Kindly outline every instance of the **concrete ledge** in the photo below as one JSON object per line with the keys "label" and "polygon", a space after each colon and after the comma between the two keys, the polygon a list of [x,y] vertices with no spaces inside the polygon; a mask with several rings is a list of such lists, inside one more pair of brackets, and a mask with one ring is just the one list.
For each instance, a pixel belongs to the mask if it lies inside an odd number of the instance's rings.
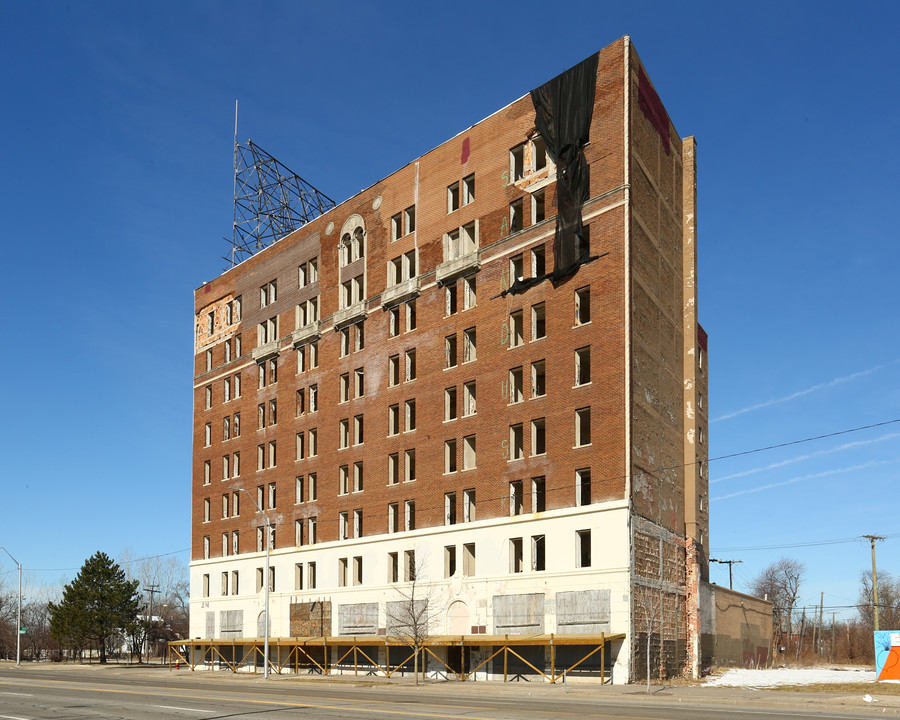
{"label": "concrete ledge", "polygon": [[462,257],[442,263],[436,269],[436,278],[437,282],[442,283],[452,279],[461,275],[479,271],[481,264],[481,252],[478,250]]}
{"label": "concrete ledge", "polygon": [[412,298],[420,293],[420,279],[416,277],[391,286],[381,293],[381,305],[386,307],[395,305]]}

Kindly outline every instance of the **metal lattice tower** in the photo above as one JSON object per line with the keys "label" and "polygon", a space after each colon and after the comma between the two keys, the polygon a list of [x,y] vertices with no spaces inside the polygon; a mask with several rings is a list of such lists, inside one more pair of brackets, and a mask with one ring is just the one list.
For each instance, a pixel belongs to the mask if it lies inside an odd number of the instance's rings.
{"label": "metal lattice tower", "polygon": [[232,267],[336,206],[336,202],[311,185],[249,139],[244,145],[235,141],[234,172],[234,214],[230,256],[224,258]]}

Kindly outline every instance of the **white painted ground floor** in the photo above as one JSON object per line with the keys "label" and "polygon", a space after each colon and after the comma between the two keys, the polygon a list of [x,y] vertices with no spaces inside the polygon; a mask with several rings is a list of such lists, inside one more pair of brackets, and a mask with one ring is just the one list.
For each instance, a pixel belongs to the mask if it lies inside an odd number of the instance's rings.
{"label": "white painted ground floor", "polygon": [[[469,636],[590,635],[631,633],[629,509],[626,502],[614,502],[437,527],[270,550],[269,634],[274,637],[405,635],[414,630],[430,636]],[[195,639],[237,640],[265,635],[264,603],[265,550],[192,562],[191,567],[191,637]],[[626,639],[605,655],[614,682],[628,682],[630,642]],[[546,646],[528,650],[535,661],[545,661]]]}

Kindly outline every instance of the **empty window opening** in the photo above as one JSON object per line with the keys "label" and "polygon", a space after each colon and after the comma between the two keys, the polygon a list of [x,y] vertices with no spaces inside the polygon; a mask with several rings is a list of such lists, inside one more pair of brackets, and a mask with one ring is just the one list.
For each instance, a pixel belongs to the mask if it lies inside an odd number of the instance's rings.
{"label": "empty window opening", "polygon": [[575,386],[587,384],[591,382],[591,357],[590,346],[575,350]]}
{"label": "empty window opening", "polygon": [[355,492],[362,492],[364,488],[364,469],[363,462],[359,461],[359,462],[354,463],[353,490]]}
{"label": "empty window opening", "polygon": [[452,368],[457,366],[457,339],[455,334],[445,337],[445,356],[446,368]]}
{"label": "empty window opening", "polygon": [[349,419],[343,419],[339,421],[339,449],[346,449],[349,445],[350,438],[349,423]]}
{"label": "empty window opening", "polygon": [[447,578],[453,577],[456,573],[456,546],[453,545],[444,547],[444,577]]}
{"label": "empty window opening", "polygon": [[457,523],[456,493],[445,493],[445,525],[453,525]]}
{"label": "empty window opening", "polygon": [[523,393],[523,367],[511,368],[509,374],[509,404],[513,404],[522,402],[524,398]]}
{"label": "empty window opening", "polygon": [[415,550],[408,550],[404,552],[405,577],[405,581],[411,582],[416,580],[417,572],[415,553]]}
{"label": "empty window opening", "polygon": [[468,489],[463,492],[463,522],[474,522],[476,519],[476,493],[475,489]]}
{"label": "empty window opening", "polygon": [[416,453],[415,449],[410,449],[405,451],[404,455],[405,459],[405,473],[404,482],[412,482],[416,480]]}
{"label": "empty window opening", "polygon": [[580,325],[588,323],[591,319],[590,300],[590,287],[586,286],[575,291],[575,325]]}
{"label": "empty window opening", "polygon": [[591,410],[589,407],[576,410],[575,415],[575,445],[580,447],[591,444]]}
{"label": "empty window opening", "polygon": [[453,387],[445,389],[444,418],[445,422],[457,419],[457,391],[456,387]]}
{"label": "empty window opening", "polygon": [[396,306],[389,309],[389,333],[390,337],[397,337],[400,333],[400,306]]}
{"label": "empty window opening", "polygon": [[416,300],[412,299],[405,304],[406,310],[406,331],[410,332],[416,329],[417,325]]}
{"label": "empty window opening", "polygon": [[545,556],[545,535],[538,535],[536,536],[532,536],[532,571],[543,571],[546,569]]}
{"label": "empty window opening", "polygon": [[448,193],[447,212],[450,213],[457,210],[460,206],[460,183],[456,182],[448,187]]}
{"label": "empty window opening", "polygon": [[393,503],[388,505],[388,533],[395,533],[399,531],[399,507],[398,503]]}
{"label": "empty window opening", "polygon": [[591,472],[589,468],[576,470],[576,505],[583,506],[591,504]]}
{"label": "empty window opening", "polygon": [[463,438],[463,470],[470,470],[476,468],[476,435],[471,435]]}
{"label": "empty window opening", "polygon": [[393,485],[399,483],[399,456],[396,452],[388,455],[388,484]]}
{"label": "empty window opening", "polygon": [[464,416],[468,416],[475,415],[477,410],[476,401],[476,381],[473,380],[464,384],[463,389],[463,407],[462,412]]}
{"label": "empty window opening", "polygon": [[472,174],[462,179],[462,204],[465,206],[475,201],[475,175]]}
{"label": "empty window opening", "polygon": [[463,279],[464,305],[464,309],[467,310],[476,306],[477,302],[476,294],[477,286],[476,287],[477,279],[475,275]]}
{"label": "empty window opening", "polygon": [[349,466],[345,465],[339,467],[339,494],[342,495],[348,494],[349,490]]}
{"label": "empty window opening", "polygon": [[388,435],[395,435],[399,433],[399,407],[398,403],[393,405],[389,406],[388,431]]}
{"label": "empty window opening", "polygon": [[532,223],[535,224],[542,221],[546,218],[545,201],[545,190],[541,189],[532,193]]}
{"label": "empty window opening", "polygon": [[509,426],[509,461],[521,460],[524,456],[523,441],[523,425],[520,423]]}
{"label": "empty window opening", "polygon": [[523,312],[520,310],[510,314],[509,321],[509,336],[510,347],[517,347],[523,345]]}
{"label": "empty window opening", "polygon": [[522,573],[524,568],[523,561],[523,540],[520,536],[519,538],[511,538],[509,545],[509,569],[510,573]]}
{"label": "empty window opening", "polygon": [[467,543],[463,545],[463,575],[470,577],[476,575],[476,562],[475,543]]}
{"label": "empty window opening", "polygon": [[400,362],[399,355],[395,355],[390,357],[389,358],[389,373],[388,380],[389,386],[394,386],[400,383]]}
{"label": "empty window opening", "polygon": [[542,302],[532,306],[532,341],[546,337],[546,314],[545,303]]}
{"label": "empty window opening", "polygon": [[390,583],[395,583],[399,582],[399,554],[396,552],[390,552],[388,555],[388,574],[387,581]]}
{"label": "empty window opening", "polygon": [[523,144],[518,145],[510,150],[510,175],[513,181],[521,180],[524,176],[524,157],[525,145]]}
{"label": "empty window opening", "polygon": [[579,530],[577,533],[577,563],[578,567],[591,567],[591,530]]}
{"label": "empty window opening", "polygon": [[445,288],[445,298],[446,300],[445,315],[450,316],[457,313],[457,284],[455,282],[448,284]]}
{"label": "empty window opening", "polygon": [[445,440],[444,453],[445,456],[444,469],[445,474],[449,473],[453,473],[457,471],[457,457],[456,440]]}
{"label": "empty window opening", "polygon": [[531,455],[542,455],[546,453],[546,435],[545,418],[540,418],[532,421],[531,444]]}
{"label": "empty window opening", "polygon": [[522,515],[524,511],[523,482],[520,480],[510,482],[509,487],[509,512],[510,516],[515,516]]}
{"label": "empty window opening", "polygon": [[524,228],[523,217],[523,198],[520,198],[509,204],[509,227],[511,233],[520,231]]}
{"label": "empty window opening", "polygon": [[532,508],[532,512],[544,512],[546,508],[546,479],[542,476],[533,478],[531,482]]}
{"label": "empty window opening", "polygon": [[532,398],[541,397],[546,394],[546,385],[545,362],[544,360],[533,362],[531,375],[532,383]]}
{"label": "empty window opening", "polygon": [[416,401],[413,399],[405,402],[405,430],[407,433],[416,429]]}
{"label": "empty window opening", "polygon": [[472,327],[464,331],[464,362],[471,362],[477,359],[476,342],[476,328]]}
{"label": "empty window opening", "polygon": [[509,268],[510,282],[511,284],[524,278],[524,262],[522,253],[512,257],[509,262]]}

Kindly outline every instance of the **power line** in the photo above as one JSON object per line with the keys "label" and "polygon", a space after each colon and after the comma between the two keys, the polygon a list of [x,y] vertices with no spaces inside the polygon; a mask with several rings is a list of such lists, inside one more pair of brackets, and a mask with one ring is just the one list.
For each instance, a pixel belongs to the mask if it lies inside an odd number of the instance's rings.
{"label": "power line", "polygon": [[[858,542],[865,540],[865,536],[858,536],[848,538],[829,540],[813,541],[773,545],[737,547],[718,547],[713,549],[716,553],[727,552],[738,552],[764,550],[783,549],[820,546]],[[880,536],[886,539],[900,537],[900,533],[891,534]]]}

